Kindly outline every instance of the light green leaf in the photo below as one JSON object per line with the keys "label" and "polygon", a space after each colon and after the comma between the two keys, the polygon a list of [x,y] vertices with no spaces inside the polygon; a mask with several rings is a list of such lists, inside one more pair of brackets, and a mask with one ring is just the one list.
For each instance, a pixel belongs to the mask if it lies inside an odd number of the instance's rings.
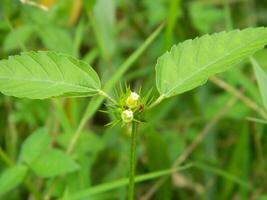
{"label": "light green leaf", "polygon": [[222,32],[210,35],[205,35],[199,38],[193,40],[189,40],[172,47],[172,49],[161,56],[158,60],[156,67],[156,80],[157,88],[162,98],[170,97],[190,90],[205,83],[209,77],[217,73],[225,71],[230,67],[240,62],[258,50],[263,48],[266,43],[267,45],[267,28],[248,28],[241,31],[240,30],[236,30],[228,32]]}
{"label": "light green leaf", "polygon": [[89,65],[72,57],[54,52],[49,52],[42,51],[38,52],[32,52],[22,53],[21,55],[11,56],[6,60],[0,60],[0,92],[6,95],[24,98],[22,97],[33,99],[42,99],[60,96],[89,96],[96,95],[101,86],[101,84],[97,74]]}
{"label": "light green leaf", "polygon": [[73,172],[79,169],[79,165],[74,162],[71,158],[62,151],[55,149],[51,149],[45,153],[40,156],[31,166],[32,170],[39,176],[44,177],[50,178],[48,177],[53,177],[71,172]]}
{"label": "light green leaf", "polygon": [[116,51],[116,29],[115,31],[116,24],[115,9],[115,5],[116,5],[113,0],[97,0],[95,4],[93,10],[93,14],[91,17],[92,26],[94,30],[97,40],[99,46],[101,51],[105,59],[110,60],[110,58],[112,62],[112,55],[113,57]]}
{"label": "light green leaf", "polygon": [[156,26],[160,21],[164,21],[166,19],[166,15],[168,12],[168,4],[169,2],[165,0],[154,0],[152,4],[151,1],[152,0],[142,0],[142,5],[145,9],[143,10],[145,11],[147,16],[148,24],[151,28],[151,26]]}
{"label": "light green leaf", "polygon": [[3,47],[5,51],[10,51],[15,49],[19,49],[21,43],[24,44],[29,38],[33,32],[34,31],[34,27],[31,25],[26,25],[19,27],[16,29],[11,31],[7,36],[4,42]]}
{"label": "light green leaf", "polygon": [[29,136],[25,141],[22,146],[20,157],[20,159],[30,165],[45,151],[47,151],[50,143],[51,143],[51,139],[46,128],[42,128],[40,129],[39,129]]}
{"label": "light green leaf", "polygon": [[45,47],[51,50],[68,54],[72,54],[73,52],[74,47],[73,42],[69,33],[65,30],[63,28],[52,26],[42,25],[38,31],[38,32],[40,36],[41,40]]}
{"label": "light green leaf", "polygon": [[217,7],[210,4],[206,4],[200,1],[195,1],[189,5],[189,13],[194,27],[202,33],[207,33],[211,31],[214,27],[216,25],[224,20],[224,16],[223,9],[221,9]]}
{"label": "light green leaf", "polygon": [[16,165],[6,170],[1,174],[0,179],[0,195],[1,195],[11,190],[21,183],[23,180],[27,172],[27,167],[23,165]]}
{"label": "light green leaf", "polygon": [[251,62],[253,65],[254,70],[256,77],[259,88],[263,102],[263,104],[266,110],[267,110],[267,76],[264,70],[260,67],[258,63],[255,59],[251,58]]}

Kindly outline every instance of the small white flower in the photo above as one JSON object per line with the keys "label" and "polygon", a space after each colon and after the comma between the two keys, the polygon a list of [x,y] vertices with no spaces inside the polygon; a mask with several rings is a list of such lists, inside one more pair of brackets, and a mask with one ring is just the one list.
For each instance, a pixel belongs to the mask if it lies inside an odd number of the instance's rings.
{"label": "small white flower", "polygon": [[128,123],[132,121],[134,116],[132,111],[130,110],[124,110],[121,114],[121,116],[122,120],[126,123]]}
{"label": "small white flower", "polygon": [[135,92],[131,92],[130,97],[131,98],[136,101],[139,99],[139,95]]}
{"label": "small white flower", "polygon": [[138,105],[138,101],[140,96],[136,93],[135,92],[131,92],[131,93],[127,99],[126,100],[126,105],[130,108],[134,108]]}

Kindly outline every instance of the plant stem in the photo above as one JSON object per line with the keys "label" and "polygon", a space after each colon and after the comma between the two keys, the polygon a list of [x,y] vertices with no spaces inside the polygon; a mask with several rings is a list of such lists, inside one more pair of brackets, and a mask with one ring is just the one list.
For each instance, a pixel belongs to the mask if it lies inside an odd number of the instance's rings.
{"label": "plant stem", "polygon": [[161,101],[166,97],[163,95],[161,95],[147,108],[150,109],[159,104],[160,102],[161,104]]}
{"label": "plant stem", "polygon": [[[117,71],[112,76],[103,87],[104,91],[108,91],[109,93],[113,87],[125,73],[134,63],[148,47],[156,38],[161,32],[164,26],[164,23],[158,27],[144,42],[139,48],[135,51],[119,66]],[[71,153],[71,152],[75,146],[81,134],[81,132],[85,126],[88,119],[93,116],[93,115],[97,110],[100,106],[104,99],[101,96],[97,98],[93,98],[87,106],[86,110],[78,127],[72,137],[71,140],[70,144],[68,146],[68,152]]]}
{"label": "plant stem", "polygon": [[103,96],[110,100],[112,103],[117,104],[116,100],[114,99],[105,92],[103,90],[99,90],[99,95]]}
{"label": "plant stem", "polygon": [[137,126],[138,126],[136,122],[132,122],[131,140],[130,153],[130,157],[129,180],[128,196],[128,200],[134,200],[134,196],[135,192],[134,193],[135,187],[134,181],[135,177],[135,170],[136,156],[136,152],[137,134]]}
{"label": "plant stem", "polygon": [[214,76],[209,79],[215,84],[231,94],[236,97],[242,101],[250,108],[255,111],[265,119],[267,120],[267,112],[251,99],[243,94],[243,93],[233,87],[224,81],[219,78],[215,76]]}

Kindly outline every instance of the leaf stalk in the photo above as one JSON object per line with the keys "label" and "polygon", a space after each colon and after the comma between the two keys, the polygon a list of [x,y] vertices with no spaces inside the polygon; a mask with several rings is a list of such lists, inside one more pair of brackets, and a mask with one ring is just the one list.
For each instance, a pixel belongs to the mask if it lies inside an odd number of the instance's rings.
{"label": "leaf stalk", "polygon": [[162,102],[165,98],[165,96],[163,95],[161,95],[147,108],[150,109]]}
{"label": "leaf stalk", "polygon": [[109,99],[112,103],[117,104],[117,101],[114,99],[112,97],[102,90],[99,90],[99,95],[100,95],[107,98],[108,99]]}

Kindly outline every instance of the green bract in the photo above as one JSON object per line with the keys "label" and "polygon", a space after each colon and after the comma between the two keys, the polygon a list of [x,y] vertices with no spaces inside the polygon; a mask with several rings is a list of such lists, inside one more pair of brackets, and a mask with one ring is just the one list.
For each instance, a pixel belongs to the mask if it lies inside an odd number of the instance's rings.
{"label": "green bract", "polygon": [[193,40],[189,40],[172,47],[172,49],[161,56],[158,60],[156,67],[156,80],[157,88],[161,96],[166,97],[170,97],[190,90],[205,83],[209,77],[217,73],[225,71],[230,67],[240,62],[258,50],[262,49],[267,43],[267,28],[248,28],[241,31],[237,30],[226,32],[217,33],[200,37]]}
{"label": "green bract", "polygon": [[42,99],[60,96],[91,96],[97,94],[101,86],[101,84],[97,74],[89,65],[70,56],[65,55],[52,52],[28,52],[15,56],[11,56],[6,60],[0,60],[0,92],[6,95],[34,99]]}

